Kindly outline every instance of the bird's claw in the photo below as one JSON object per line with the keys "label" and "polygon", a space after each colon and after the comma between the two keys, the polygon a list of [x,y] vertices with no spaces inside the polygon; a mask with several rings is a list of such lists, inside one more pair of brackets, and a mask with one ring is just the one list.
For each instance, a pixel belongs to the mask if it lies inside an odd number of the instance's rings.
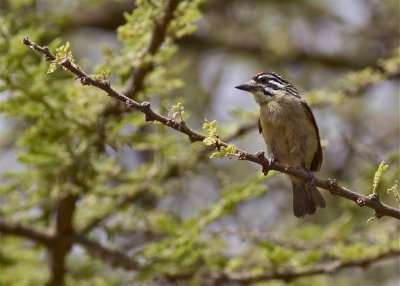
{"label": "bird's claw", "polygon": [[306,184],[306,190],[309,190],[314,186],[315,182],[315,177],[313,172],[311,171],[307,171],[308,173],[308,180]]}
{"label": "bird's claw", "polygon": [[262,150],[258,150],[255,154],[256,156],[260,158],[264,158],[265,156],[265,152]]}

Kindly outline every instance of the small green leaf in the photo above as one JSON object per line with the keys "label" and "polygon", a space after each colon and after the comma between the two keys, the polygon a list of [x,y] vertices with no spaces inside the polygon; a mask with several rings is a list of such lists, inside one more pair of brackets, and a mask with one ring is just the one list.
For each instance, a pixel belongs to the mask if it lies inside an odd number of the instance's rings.
{"label": "small green leaf", "polygon": [[384,161],[382,161],[379,166],[377,172],[376,170],[375,175],[373,181],[373,191],[372,189],[373,194],[376,194],[376,191],[380,181],[382,177],[382,175],[389,167],[387,164],[386,166]]}
{"label": "small green leaf", "polygon": [[55,60],[51,62],[48,69],[47,74],[53,73],[56,69],[57,69],[58,65],[55,61]]}
{"label": "small green leaf", "polygon": [[108,69],[103,69],[105,70],[101,70],[99,73],[93,74],[91,76],[94,80],[101,81],[108,81],[111,74],[111,71]]}
{"label": "small green leaf", "polygon": [[182,104],[183,103],[178,102],[178,103],[172,106],[170,110],[171,115],[169,116],[174,120],[178,120],[183,121],[184,107]]}
{"label": "small green leaf", "polygon": [[217,122],[218,121],[214,120],[210,122],[206,119],[205,118],[205,122],[203,124],[203,130],[207,131],[208,135],[203,141],[207,146],[212,146],[217,144],[221,142],[217,134]]}
{"label": "small green leaf", "polygon": [[70,49],[70,43],[67,41],[65,45],[63,45],[56,49],[55,57],[56,57],[50,64],[50,65],[47,72],[48,74],[54,72],[61,64],[64,60],[68,60],[72,63],[75,63],[75,61],[72,55],[72,53]]}
{"label": "small green leaf", "polygon": [[400,206],[400,196],[399,189],[398,180],[396,180],[394,185],[391,187],[387,189],[387,193],[390,194],[388,193],[393,193],[394,197],[395,195],[395,199],[399,204]]}
{"label": "small green leaf", "polygon": [[227,157],[228,156],[234,156],[236,153],[236,147],[232,144],[230,144],[226,147],[221,147],[219,151],[220,152],[214,152],[210,157],[211,159]]}
{"label": "small green leaf", "polygon": [[217,124],[216,120],[214,120],[210,122],[206,119],[205,118],[205,122],[203,124],[203,130],[208,131],[209,136],[210,135],[214,135],[216,134],[216,130]]}
{"label": "small green leaf", "polygon": [[212,137],[208,137],[206,138],[202,141],[206,144],[205,145],[209,146],[213,146],[214,145],[218,142],[216,138]]}

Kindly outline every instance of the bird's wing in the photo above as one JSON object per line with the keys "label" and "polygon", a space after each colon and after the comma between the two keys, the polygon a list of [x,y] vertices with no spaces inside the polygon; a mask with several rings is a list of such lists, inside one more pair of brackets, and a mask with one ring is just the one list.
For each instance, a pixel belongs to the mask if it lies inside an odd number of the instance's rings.
{"label": "bird's wing", "polygon": [[317,150],[314,155],[310,168],[311,171],[318,171],[321,167],[323,159],[323,157],[321,145],[320,141],[319,130],[316,121],[312,112],[310,108],[306,102],[305,101],[301,101],[301,103],[307,115],[311,121],[314,127],[315,132],[318,140],[318,145]]}

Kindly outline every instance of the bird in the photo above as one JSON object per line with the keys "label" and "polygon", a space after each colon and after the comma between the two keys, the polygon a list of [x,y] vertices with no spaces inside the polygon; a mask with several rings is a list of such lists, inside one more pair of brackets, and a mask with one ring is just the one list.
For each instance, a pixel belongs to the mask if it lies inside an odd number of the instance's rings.
{"label": "bird", "polygon": [[313,184],[314,177],[313,172],[319,171],[323,160],[323,156],[318,126],[311,109],[303,97],[301,97],[297,89],[288,81],[285,78],[274,72],[258,72],[248,82],[236,86],[237,89],[252,93],[256,101],[260,107],[259,126],[259,131],[262,135],[267,146],[267,151],[271,160],[281,163],[304,168],[309,174],[309,180],[289,176],[293,190],[293,214],[297,217],[303,217],[314,214],[317,208],[326,208],[326,203],[323,197],[319,191]]}

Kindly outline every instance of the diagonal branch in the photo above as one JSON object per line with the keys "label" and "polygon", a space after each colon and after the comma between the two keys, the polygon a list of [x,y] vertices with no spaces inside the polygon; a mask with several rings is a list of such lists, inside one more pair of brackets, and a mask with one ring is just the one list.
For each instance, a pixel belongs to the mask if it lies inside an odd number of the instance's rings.
{"label": "diagonal branch", "polygon": [[3,219],[0,219],[0,233],[4,233],[6,234],[20,236],[43,244],[49,246],[53,244],[54,240],[54,236],[52,232],[48,230],[42,230],[31,227],[24,226],[19,224],[15,224],[8,222]]}
{"label": "diagonal branch", "polygon": [[139,270],[141,266],[133,259],[128,256],[124,253],[117,250],[113,250],[103,246],[97,242],[90,240],[81,234],[72,232],[63,236],[58,237],[52,232],[48,230],[33,228],[35,227],[8,222],[3,219],[0,219],[0,233],[17,236],[41,243],[50,248],[55,247],[57,243],[66,243],[70,244],[75,243],[79,244],[88,251],[89,254],[102,260],[108,262],[112,265],[120,267],[129,270]]}
{"label": "diagonal branch", "polygon": [[[159,20],[154,20],[154,26],[151,38],[149,44],[145,53],[147,55],[154,55],[157,53],[165,39],[168,26],[173,19],[175,11],[178,5],[182,0],[169,0],[166,6],[165,11],[163,17]],[[128,87],[124,93],[127,97],[132,98],[136,95],[138,91],[142,90],[144,80],[147,74],[154,69],[153,64],[147,64],[134,68],[131,76],[130,83]]]}
{"label": "diagonal branch", "polygon": [[354,267],[366,268],[370,266],[375,263],[388,259],[397,257],[398,258],[400,254],[400,250],[388,250],[386,251],[371,257],[357,259],[345,261],[340,260],[336,260],[324,265],[318,266],[314,268],[309,269],[300,271],[284,272],[276,272],[268,274],[256,275],[256,276],[250,273],[230,273],[226,272],[222,274],[219,278],[217,278],[219,282],[230,281],[230,282],[234,281],[246,284],[253,283],[270,280],[277,280],[290,281],[298,278],[317,275],[324,274],[330,274],[335,273],[343,269]]}
{"label": "diagonal branch", "polygon": [[[78,77],[83,85],[92,85],[106,92],[108,96],[115,98],[125,103],[128,108],[133,108],[143,113],[145,116],[146,121],[157,121],[188,136],[191,142],[203,141],[206,137],[190,128],[182,121],[177,121],[157,113],[150,108],[150,103],[146,102],[140,103],[113,89],[108,81],[96,80],[81,70],[79,66],[66,59],[60,64],[66,69],[70,71]],[[337,185],[336,180],[332,179],[323,180],[315,177],[314,186],[327,190],[333,195],[337,195],[353,201],[360,206],[366,206],[374,210],[374,217],[379,218],[383,216],[389,216],[400,220],[400,210],[392,207],[381,202],[377,195],[365,196],[354,192],[341,186]],[[270,170],[274,170],[296,177],[308,180],[309,176],[308,172],[301,168],[269,161],[261,151],[254,154],[238,149],[237,149],[235,157],[240,160],[244,160],[253,162],[262,166],[263,172],[266,173]],[[42,47],[32,42],[25,36],[23,43],[32,49],[45,55],[47,61],[52,61],[56,58],[47,47]],[[228,143],[220,142],[213,146],[218,149],[222,146],[227,147]]]}
{"label": "diagonal branch", "polygon": [[80,234],[74,234],[71,236],[71,240],[79,244],[88,251],[88,253],[94,257],[101,259],[103,261],[107,262],[111,265],[120,267],[126,270],[140,270],[142,267],[137,261],[128,256],[124,253],[120,251],[111,249],[103,246],[99,243],[95,241],[88,239],[84,235]]}

